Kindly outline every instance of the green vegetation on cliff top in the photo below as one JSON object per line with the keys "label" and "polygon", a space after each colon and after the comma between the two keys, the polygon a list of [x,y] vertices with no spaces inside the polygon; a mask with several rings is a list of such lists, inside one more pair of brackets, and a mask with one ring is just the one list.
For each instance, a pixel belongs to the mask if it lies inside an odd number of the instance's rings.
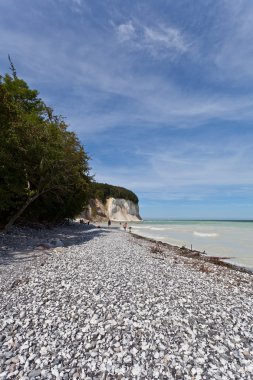
{"label": "green vegetation on cliff top", "polygon": [[91,188],[91,197],[100,199],[104,204],[106,200],[107,199],[111,197],[116,198],[120,198],[132,201],[136,204],[138,204],[138,197],[131,191],[122,187],[116,186],[111,185],[107,184],[92,182],[90,186]]}

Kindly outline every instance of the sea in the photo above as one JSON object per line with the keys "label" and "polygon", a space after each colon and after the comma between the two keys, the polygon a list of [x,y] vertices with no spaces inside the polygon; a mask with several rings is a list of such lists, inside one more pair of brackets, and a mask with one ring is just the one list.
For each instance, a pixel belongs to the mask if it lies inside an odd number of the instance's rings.
{"label": "sea", "polygon": [[181,247],[182,246],[203,252],[210,256],[226,257],[225,261],[253,270],[253,221],[231,221],[195,220],[145,220],[138,223],[131,223],[132,228],[132,232],[141,236],[150,238]]}

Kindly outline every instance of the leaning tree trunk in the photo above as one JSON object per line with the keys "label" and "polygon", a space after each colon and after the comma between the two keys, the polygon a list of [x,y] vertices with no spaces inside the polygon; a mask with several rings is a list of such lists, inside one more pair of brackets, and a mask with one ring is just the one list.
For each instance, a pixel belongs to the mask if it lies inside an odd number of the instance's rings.
{"label": "leaning tree trunk", "polygon": [[15,222],[22,214],[31,203],[39,197],[42,193],[39,193],[35,195],[27,200],[26,202],[18,212],[12,216],[8,223],[5,226],[3,230],[4,233],[8,232],[9,230]]}

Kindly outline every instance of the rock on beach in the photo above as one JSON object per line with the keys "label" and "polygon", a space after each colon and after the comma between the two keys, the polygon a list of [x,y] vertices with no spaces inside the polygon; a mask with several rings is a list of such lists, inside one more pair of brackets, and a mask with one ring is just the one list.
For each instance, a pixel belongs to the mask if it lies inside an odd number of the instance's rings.
{"label": "rock on beach", "polygon": [[[253,379],[253,278],[250,274],[236,271],[210,263],[204,264],[193,257],[182,257],[167,246],[155,254],[154,244],[118,230],[80,226],[73,226],[44,233],[44,239],[61,249],[34,250],[42,241],[43,232],[31,236],[31,231],[14,229],[13,235],[0,237],[0,244],[5,247],[0,274],[0,379],[123,379],[169,379],[202,380]],[[23,236],[19,251],[17,246],[8,252],[8,246],[13,246]]]}

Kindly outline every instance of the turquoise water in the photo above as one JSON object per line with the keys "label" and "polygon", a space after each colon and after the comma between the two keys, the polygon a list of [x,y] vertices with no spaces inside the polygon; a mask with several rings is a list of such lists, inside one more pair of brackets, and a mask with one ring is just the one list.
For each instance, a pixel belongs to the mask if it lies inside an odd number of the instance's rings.
{"label": "turquoise water", "polygon": [[140,223],[132,224],[133,232],[140,235],[169,243],[173,245],[191,247],[196,250],[201,251],[205,251],[208,255],[217,256],[228,257],[227,261],[253,270],[253,221],[182,221],[148,220]]}

